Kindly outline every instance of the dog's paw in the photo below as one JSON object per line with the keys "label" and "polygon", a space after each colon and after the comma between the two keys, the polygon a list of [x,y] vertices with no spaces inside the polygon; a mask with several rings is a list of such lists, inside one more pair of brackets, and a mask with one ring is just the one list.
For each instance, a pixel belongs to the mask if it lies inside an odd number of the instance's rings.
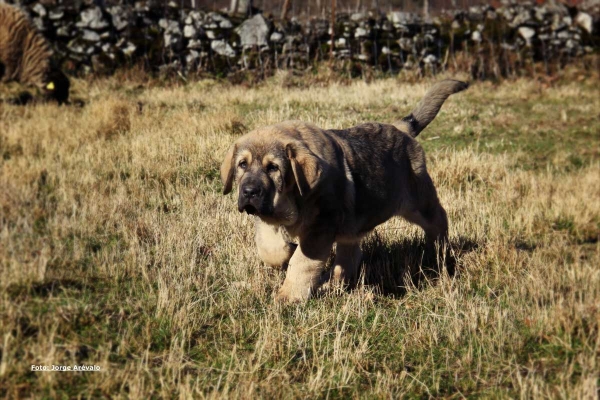
{"label": "dog's paw", "polygon": [[284,303],[288,304],[306,302],[310,297],[310,289],[302,290],[290,290],[284,287],[282,287],[278,292],[275,297],[275,301],[279,303]]}

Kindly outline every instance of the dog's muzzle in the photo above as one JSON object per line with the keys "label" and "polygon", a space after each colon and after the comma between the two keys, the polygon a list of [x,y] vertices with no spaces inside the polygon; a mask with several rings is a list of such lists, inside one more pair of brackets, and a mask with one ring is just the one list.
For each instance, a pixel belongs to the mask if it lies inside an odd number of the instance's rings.
{"label": "dog's muzzle", "polygon": [[260,186],[252,183],[244,184],[240,189],[238,201],[238,208],[239,212],[245,212],[251,215],[259,214],[263,206],[263,191]]}

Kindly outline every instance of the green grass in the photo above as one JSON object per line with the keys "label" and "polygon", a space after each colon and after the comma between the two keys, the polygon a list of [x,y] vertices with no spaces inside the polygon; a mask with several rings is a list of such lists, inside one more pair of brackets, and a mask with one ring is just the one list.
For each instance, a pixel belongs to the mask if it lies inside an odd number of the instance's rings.
{"label": "green grass", "polygon": [[[409,112],[429,84],[405,84],[392,79],[365,83],[284,89],[277,77],[252,89],[211,82],[174,86],[107,81],[76,81],[75,94],[86,98],[84,108],[37,105],[25,108],[0,104],[0,241],[0,396],[11,398],[127,397],[326,398],[453,397],[486,398],[589,398],[597,396],[600,383],[597,364],[600,305],[600,215],[599,122],[596,83],[561,83],[552,88],[526,81],[474,84],[467,92],[451,97],[438,117],[419,138],[427,153],[428,166],[450,218],[456,276],[418,271],[436,267],[424,256],[422,233],[397,218],[377,228],[363,243],[363,279],[354,291],[331,289],[301,305],[281,305],[272,300],[286,273],[263,266],[255,255],[252,221],[237,212],[234,196],[223,196],[218,167],[226,150],[236,137],[253,128],[288,119],[310,120],[325,128],[337,128],[367,121],[391,122]],[[101,373],[30,372],[31,365],[101,365]]]}

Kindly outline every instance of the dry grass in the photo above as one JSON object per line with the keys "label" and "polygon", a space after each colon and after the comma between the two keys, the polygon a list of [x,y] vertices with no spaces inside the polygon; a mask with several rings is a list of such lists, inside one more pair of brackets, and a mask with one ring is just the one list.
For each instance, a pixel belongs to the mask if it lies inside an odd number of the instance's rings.
{"label": "dry grass", "polygon": [[[206,81],[179,87],[141,86],[115,80],[75,83],[79,93],[87,93],[85,108],[46,106],[16,107],[0,103],[0,395],[10,397],[165,397],[300,398],[323,397],[446,397],[597,398],[599,388],[600,246],[599,80],[546,87],[524,80],[497,85],[479,84],[448,101],[437,120],[419,137],[428,152],[429,168],[448,213],[458,274],[423,279],[415,284],[405,274],[420,267],[423,246],[418,229],[398,219],[382,225],[366,240],[363,284],[350,293],[329,293],[300,306],[280,306],[272,298],[284,275],[261,264],[254,253],[251,218],[237,212],[233,196],[222,197],[218,167],[228,145],[246,129],[286,119],[302,119],[335,129],[368,120],[390,121],[405,114],[425,92],[427,84],[403,84],[392,79],[317,88],[282,89],[282,77],[277,77],[253,90]],[[31,365],[100,365],[101,372],[31,372]]]}

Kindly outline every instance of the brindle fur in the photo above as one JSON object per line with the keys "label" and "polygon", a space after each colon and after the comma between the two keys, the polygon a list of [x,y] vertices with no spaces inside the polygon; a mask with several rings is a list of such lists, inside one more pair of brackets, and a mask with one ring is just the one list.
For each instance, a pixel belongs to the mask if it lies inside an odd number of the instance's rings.
{"label": "brindle fur", "polygon": [[[224,185],[224,194],[231,192],[234,180],[238,183],[238,209],[256,215],[256,241],[259,257],[267,264],[277,266],[288,264],[287,276],[276,298],[285,301],[296,301],[306,299],[322,284],[322,273],[333,245],[337,243],[332,279],[347,284],[356,278],[361,257],[360,241],[370,231],[393,216],[399,215],[423,228],[429,243],[446,240],[448,232],[447,216],[438,199],[434,185],[427,172],[424,151],[415,138],[435,117],[448,96],[468,88],[466,83],[445,79],[434,86],[409,116],[393,125],[374,123],[367,123],[343,130],[323,130],[311,124],[297,121],[289,121],[257,129],[240,138],[229,150],[221,167],[221,175]],[[295,238],[299,245],[293,244],[290,237]]]}
{"label": "brindle fur", "polygon": [[[0,82],[16,81],[26,85],[36,86],[42,90],[46,96],[62,103],[68,100],[70,82],[67,77],[59,70],[53,67],[51,62],[52,52],[48,43],[33,25],[26,14],[17,7],[0,2]],[[54,89],[49,91],[46,87],[49,82],[54,82]]]}

